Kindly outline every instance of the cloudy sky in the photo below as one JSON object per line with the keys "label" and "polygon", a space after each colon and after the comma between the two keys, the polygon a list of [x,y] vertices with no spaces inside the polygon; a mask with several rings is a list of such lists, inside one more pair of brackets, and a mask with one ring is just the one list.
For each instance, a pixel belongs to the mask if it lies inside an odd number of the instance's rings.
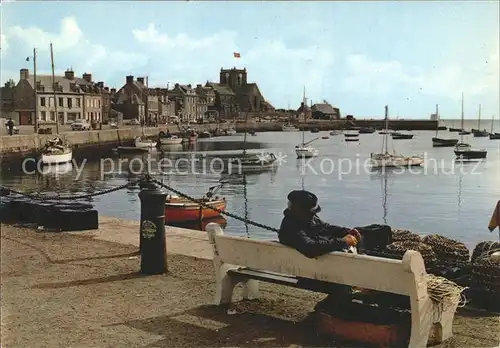
{"label": "cloudy sky", "polygon": [[[360,117],[383,117],[384,105],[389,105],[391,115],[407,118],[428,118],[438,102],[442,118],[459,118],[461,92],[465,94],[466,118],[474,118],[481,102],[484,118],[499,113],[499,2],[406,2],[402,3],[284,2],[117,2],[50,2],[26,3],[18,1],[2,4],[1,61],[2,83],[11,78],[18,81],[20,68],[32,68],[32,64],[25,61],[35,46],[38,50],[37,69],[39,73],[50,73],[49,43],[53,42],[56,71],[61,73],[71,66],[77,75],[90,72],[95,80],[117,88],[123,85],[126,75],[149,76],[149,86],[165,86],[176,82],[193,84],[217,81],[221,67],[247,67],[249,80],[257,82],[264,95],[276,108],[297,107],[300,102],[304,85],[308,97],[317,103],[324,99],[340,107],[343,113],[351,113]],[[235,59],[232,52],[240,52],[241,58]]]}

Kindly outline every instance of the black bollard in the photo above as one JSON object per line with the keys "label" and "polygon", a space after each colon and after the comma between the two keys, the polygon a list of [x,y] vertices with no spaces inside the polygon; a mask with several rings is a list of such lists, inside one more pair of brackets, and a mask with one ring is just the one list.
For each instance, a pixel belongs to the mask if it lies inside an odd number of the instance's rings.
{"label": "black bollard", "polygon": [[167,272],[166,251],[165,220],[165,203],[167,192],[148,180],[143,180],[139,185],[141,189],[139,196],[141,203],[140,247],[141,257],[141,273],[148,274],[162,274]]}

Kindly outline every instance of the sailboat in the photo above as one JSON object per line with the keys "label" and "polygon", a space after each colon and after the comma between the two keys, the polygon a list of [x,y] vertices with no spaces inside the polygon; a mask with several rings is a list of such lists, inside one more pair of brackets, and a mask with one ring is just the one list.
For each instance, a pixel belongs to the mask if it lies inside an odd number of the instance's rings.
{"label": "sailboat", "polygon": [[486,129],[480,130],[481,114],[481,105],[479,105],[478,118],[478,129],[473,129],[472,132],[474,137],[487,137],[489,136],[489,132],[486,131]]}
{"label": "sailboat", "polygon": [[[295,151],[297,156],[297,158],[309,158],[318,156],[318,150],[308,145],[319,138],[316,138],[307,142],[305,142],[305,127],[303,127],[302,134],[302,143],[298,145],[295,147]],[[306,122],[306,111],[307,103],[305,95],[305,89],[304,87],[304,92],[302,105],[302,109],[304,117],[304,125]]]}
{"label": "sailboat", "polygon": [[[57,164],[61,164],[66,163],[72,161],[72,150],[70,146],[66,143],[58,136],[51,139],[47,141],[47,142],[41,150],[41,158],[42,164],[46,165]],[[50,43],[51,58],[52,74],[52,86],[54,98],[55,115],[56,125],[56,132],[59,136],[59,117],[57,109],[57,105],[58,105],[56,96],[55,79],[54,67],[53,48],[52,43]],[[36,88],[36,80],[34,83]],[[36,119],[39,115],[35,115]]]}
{"label": "sailboat", "polygon": [[[491,129],[490,134],[489,136],[490,140],[500,140],[500,133],[496,132],[494,134],[493,130],[494,122],[494,117],[492,117]],[[499,127],[500,125],[500,116],[499,118]],[[500,130],[500,127],[499,128]]]}
{"label": "sailboat", "polygon": [[[246,150],[247,134],[248,112],[247,110],[245,120],[245,128],[244,137],[243,152],[241,157],[232,159],[229,162],[229,168],[232,173],[242,173],[256,171],[260,171],[264,170],[273,169],[277,164],[277,158],[274,153],[252,154],[247,153]],[[233,172],[233,168],[237,168],[237,172]]]}
{"label": "sailboat", "polygon": [[458,139],[442,138],[438,137],[438,135],[440,128],[439,126],[440,118],[438,107],[438,104],[436,104],[436,117],[438,121],[438,125],[436,129],[436,132],[435,137],[432,138],[432,143],[433,147],[451,147],[455,146],[458,142]]}
{"label": "sailboat", "polygon": [[410,157],[395,153],[395,151],[391,154],[388,150],[388,106],[385,106],[385,127],[386,133],[383,137],[382,152],[380,153],[371,153],[370,156],[372,168],[376,169],[383,168],[397,168],[404,167],[419,166],[424,163],[424,159],[419,156],[412,156]]}
{"label": "sailboat", "polygon": [[[460,159],[477,159],[486,158],[487,151],[483,149],[472,149],[471,145],[463,142],[463,133],[461,133],[460,138],[460,142],[456,144],[454,151],[455,155]],[[464,125],[464,101],[463,94],[462,92],[461,115],[461,124],[462,130]]]}

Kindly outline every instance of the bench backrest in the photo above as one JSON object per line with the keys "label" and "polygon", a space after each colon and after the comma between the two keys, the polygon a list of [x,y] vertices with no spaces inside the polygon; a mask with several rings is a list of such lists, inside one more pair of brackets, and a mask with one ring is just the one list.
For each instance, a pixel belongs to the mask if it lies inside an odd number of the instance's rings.
{"label": "bench backrest", "polygon": [[426,272],[424,262],[420,253],[413,251],[407,251],[402,260],[396,260],[364,255],[351,254],[343,252],[334,252],[315,258],[307,258],[294,249],[275,242],[264,241],[224,235],[220,225],[211,222],[206,228],[214,251],[214,258],[223,263],[241,266],[263,271],[267,271],[300,277],[325,281],[398,294],[418,297],[427,293],[427,288],[425,278]]}

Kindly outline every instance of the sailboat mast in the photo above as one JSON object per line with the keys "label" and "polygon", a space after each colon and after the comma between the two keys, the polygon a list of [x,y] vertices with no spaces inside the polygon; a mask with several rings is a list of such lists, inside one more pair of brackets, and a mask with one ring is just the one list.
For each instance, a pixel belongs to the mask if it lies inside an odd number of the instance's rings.
{"label": "sailboat mast", "polygon": [[460,142],[463,143],[463,138],[464,120],[464,95],[462,91],[461,109],[461,129],[462,129],[460,137]]}
{"label": "sailboat mast", "polygon": [[495,117],[494,115],[492,116],[491,129],[490,133],[493,134],[494,121]]}
{"label": "sailboat mast", "polygon": [[54,98],[55,115],[56,125],[56,133],[59,134],[59,120],[57,108],[56,88],[55,79],[55,74],[54,69],[55,71],[54,65],[53,50],[53,46],[51,42],[50,44],[51,59],[52,77],[52,86]]}
{"label": "sailboat mast", "polygon": [[34,48],[33,51],[33,59],[34,79],[34,91],[35,96],[34,117],[35,117],[34,121],[35,133],[38,133],[38,103],[37,88],[36,69],[36,48]]}
{"label": "sailboat mast", "polygon": [[386,154],[388,153],[388,107],[386,104],[385,109],[385,129],[383,141],[383,147]]}
{"label": "sailboat mast", "polygon": [[480,131],[480,127],[481,115],[481,104],[479,104],[478,119],[478,131]]}
{"label": "sailboat mast", "polygon": [[244,142],[243,147],[244,145],[243,151],[243,155],[246,155],[246,147],[247,135],[248,119],[249,107],[246,113],[245,120],[245,127],[244,138]]}
{"label": "sailboat mast", "polygon": [[306,114],[307,102],[305,94],[305,87],[304,85],[303,92],[303,106],[302,110],[304,117],[304,123],[302,129],[302,146],[304,146],[305,140],[305,130],[306,118]]}
{"label": "sailboat mast", "polygon": [[435,137],[437,138],[439,129],[440,117],[439,118],[438,104],[436,104],[436,118],[437,122],[436,133]]}

